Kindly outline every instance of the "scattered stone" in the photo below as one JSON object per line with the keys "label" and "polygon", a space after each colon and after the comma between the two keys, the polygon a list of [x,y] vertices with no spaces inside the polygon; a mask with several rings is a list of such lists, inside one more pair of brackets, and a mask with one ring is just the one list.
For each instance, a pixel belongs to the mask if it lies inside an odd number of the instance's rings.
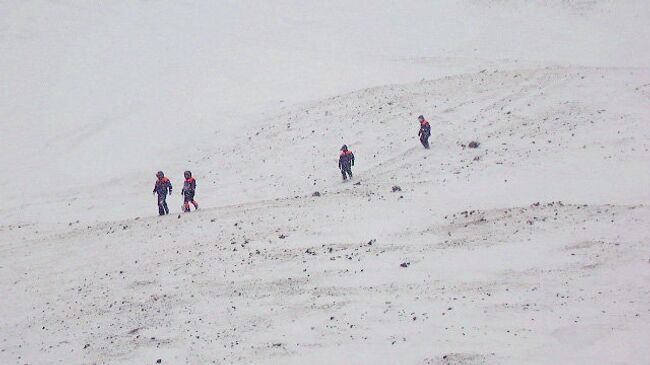
{"label": "scattered stone", "polygon": [[402,190],[400,186],[398,186],[396,185],[392,187],[392,192],[401,192]]}
{"label": "scattered stone", "polygon": [[410,262],[404,262],[399,265],[403,268],[406,268],[410,266]]}
{"label": "scattered stone", "polygon": [[286,235],[282,234],[277,237],[280,239],[285,239],[288,237]]}
{"label": "scattered stone", "polygon": [[479,142],[475,141],[471,141],[468,145],[469,148],[478,148],[480,144]]}
{"label": "scattered stone", "polygon": [[158,364],[162,363],[162,359],[157,359],[156,362]]}
{"label": "scattered stone", "polygon": [[317,191],[313,193],[312,196],[313,197],[320,197],[321,195],[321,193]]}

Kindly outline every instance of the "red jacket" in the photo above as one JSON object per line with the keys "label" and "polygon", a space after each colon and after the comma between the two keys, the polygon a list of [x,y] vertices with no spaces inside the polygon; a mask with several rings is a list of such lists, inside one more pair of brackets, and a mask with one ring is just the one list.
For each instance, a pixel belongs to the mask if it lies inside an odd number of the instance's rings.
{"label": "red jacket", "polygon": [[354,154],[349,150],[344,150],[346,151],[342,151],[339,160],[339,168],[354,166]]}
{"label": "red jacket", "polygon": [[418,134],[420,136],[427,136],[427,137],[431,134],[431,130],[429,122],[425,120],[424,120],[420,122],[421,126],[420,130]]}
{"label": "red jacket", "polygon": [[162,177],[157,180],[154,186],[153,192],[155,192],[161,195],[167,194],[168,192],[171,196],[172,190],[172,186],[170,180],[166,177]]}
{"label": "red jacket", "polygon": [[192,177],[188,177],[184,182],[182,193],[190,192],[194,192],[196,188],[196,180]]}

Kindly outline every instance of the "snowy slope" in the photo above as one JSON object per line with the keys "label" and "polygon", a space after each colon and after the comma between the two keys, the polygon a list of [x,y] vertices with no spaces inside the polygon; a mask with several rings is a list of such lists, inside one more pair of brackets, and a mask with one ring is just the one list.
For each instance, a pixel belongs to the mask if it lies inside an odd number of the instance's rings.
{"label": "snowy slope", "polygon": [[[285,106],[375,86],[411,82],[470,72],[556,66],[647,67],[650,56],[645,40],[650,37],[650,27],[645,20],[650,14],[645,1],[534,1],[458,1],[356,2],[235,1],[155,4],[147,1],[90,3],[70,0],[62,1],[0,2],[0,47],[0,93],[0,163],[4,171],[0,183],[13,189],[2,189],[0,217],[10,223],[93,221],[151,214],[151,202],[145,193],[155,171],[162,169],[177,180],[188,163],[203,157],[198,150],[237,140],[241,155],[258,153],[239,137],[253,135]],[[217,176],[224,187],[237,178],[226,172]],[[221,170],[220,160],[201,165],[202,170]]]}
{"label": "snowy slope", "polygon": [[[648,263],[650,180],[650,86],[649,7],[642,1],[481,1],[439,2],[233,2],[172,3],[0,2],[1,52],[0,150],[2,203],[0,217],[0,363],[167,364],[305,364],[360,364],[650,363],[650,295]],[[151,188],[156,170],[164,169],[178,190],[183,169],[195,171],[201,211],[179,216],[180,195],[169,197],[173,215],[158,218]],[[341,183],[337,166],[338,148],[346,142],[357,155],[354,182]],[[422,150],[417,139],[418,115],[425,113],[432,125],[432,150]],[[478,149],[467,148],[469,141],[481,142]]]}

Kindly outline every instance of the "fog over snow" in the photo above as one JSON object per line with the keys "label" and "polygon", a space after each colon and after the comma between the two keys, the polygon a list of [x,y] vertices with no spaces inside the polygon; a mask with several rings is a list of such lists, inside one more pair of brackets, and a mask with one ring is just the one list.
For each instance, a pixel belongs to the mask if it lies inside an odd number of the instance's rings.
{"label": "fog over snow", "polygon": [[[650,4],[641,0],[277,1],[146,1],[0,0],[0,334],[0,364],[650,364],[650,42]],[[163,170],[175,188],[168,200],[171,215],[159,217],[152,190],[157,170]],[[191,169],[196,180],[199,211],[181,214],[183,173]],[[356,156],[353,181],[342,182],[337,162],[341,144],[347,144]],[[421,147],[417,135],[421,113],[431,122],[430,151]]]}

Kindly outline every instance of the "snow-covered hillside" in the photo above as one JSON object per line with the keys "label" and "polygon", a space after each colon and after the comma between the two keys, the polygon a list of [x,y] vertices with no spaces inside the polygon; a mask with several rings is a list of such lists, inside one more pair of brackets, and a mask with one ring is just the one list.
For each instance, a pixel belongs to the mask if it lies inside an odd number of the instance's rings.
{"label": "snow-covered hillside", "polygon": [[[646,1],[400,1],[273,1],[167,2],[161,5],[146,1],[88,3],[83,1],[8,1],[0,2],[0,93],[0,164],[7,173],[0,175],[1,193],[0,219],[9,223],[90,221],[140,216],[151,213],[151,201],[144,193],[155,171],[162,169],[178,179],[188,164],[203,157],[200,151],[237,141],[237,155],[255,155],[259,151],[238,137],[254,136],[280,113],[298,103],[340,95],[347,92],[389,84],[401,84],[471,72],[549,67],[646,67],[650,65],[648,10]],[[200,166],[199,172],[213,171],[212,176],[227,190],[246,169],[223,171],[223,160],[234,157],[227,155]],[[431,100],[421,112],[435,118],[433,106],[443,101]],[[324,143],[319,153],[337,149]]]}
{"label": "snow-covered hillside", "polygon": [[[361,364],[650,363],[650,259],[648,248],[650,240],[650,45],[649,7],[644,1],[483,1],[165,2],[6,1],[0,4],[0,156],[0,289],[0,364],[156,364]],[[202,210],[180,215],[181,196],[169,197],[172,215],[159,218],[151,189],[158,169],[165,171],[179,193],[183,169],[194,171]],[[342,184],[337,168],[338,148],[346,142],[356,154],[355,180]],[[424,150],[417,139],[419,113],[432,123],[432,150]]]}

